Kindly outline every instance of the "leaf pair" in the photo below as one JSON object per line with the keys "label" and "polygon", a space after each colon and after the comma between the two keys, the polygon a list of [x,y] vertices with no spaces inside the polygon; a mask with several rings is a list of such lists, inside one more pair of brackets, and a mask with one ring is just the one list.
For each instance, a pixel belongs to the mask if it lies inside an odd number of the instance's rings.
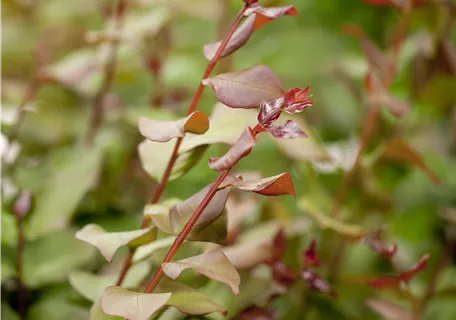
{"label": "leaf pair", "polygon": [[[289,15],[293,16],[297,15],[296,9],[291,5],[279,7],[264,8],[256,4],[251,6],[246,10],[244,15],[249,17],[237,28],[221,55],[222,58],[227,56],[234,52],[245,44],[249,39],[255,30],[257,30],[265,24],[274,20],[284,15]],[[204,45],[204,55],[208,60],[212,60],[221,44],[222,41]]]}

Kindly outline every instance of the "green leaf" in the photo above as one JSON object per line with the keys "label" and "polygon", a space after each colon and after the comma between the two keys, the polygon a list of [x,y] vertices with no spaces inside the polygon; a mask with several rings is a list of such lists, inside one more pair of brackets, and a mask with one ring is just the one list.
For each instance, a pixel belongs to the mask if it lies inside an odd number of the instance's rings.
{"label": "green leaf", "polygon": [[93,304],[91,308],[90,309],[90,320],[121,320],[124,318],[120,317],[117,317],[106,315],[103,311],[101,307],[100,299],[97,299]]}
{"label": "green leaf", "polygon": [[73,232],[68,230],[53,233],[32,242],[25,244],[24,251],[24,269],[23,276],[25,284],[30,287],[35,288],[39,287],[43,285],[58,282],[64,280],[70,272],[82,265],[88,263],[94,256],[94,249],[76,239]]}
{"label": "green leaf", "polygon": [[101,162],[101,158],[102,154],[100,148],[93,148],[88,150],[84,148],[76,148],[55,170],[43,190],[36,195],[35,209],[30,214],[30,219],[26,225],[25,233],[27,238],[34,239],[47,233],[63,228],[68,225],[74,213],[83,197],[96,181]]}
{"label": "green leaf", "polygon": [[228,285],[232,289],[233,294],[238,295],[239,293],[240,278],[238,273],[233,265],[224,253],[220,250],[212,250],[214,251],[207,252],[200,255],[181,260],[175,262],[165,263],[162,264],[162,269],[167,276],[173,279],[177,279],[184,270],[188,269],[192,269],[199,273],[204,275],[214,280],[222,282]]}
{"label": "green leaf", "polygon": [[104,312],[110,315],[124,317],[130,320],[147,320],[156,312],[165,305],[172,306],[183,312],[194,315],[202,315],[215,312],[224,312],[225,309],[214,303],[208,298],[202,294],[196,291],[169,293],[142,293],[130,291],[116,286],[109,286],[104,292],[101,301],[101,305]]}
{"label": "green leaf", "polygon": [[2,245],[11,246],[11,247],[16,245],[17,239],[17,229],[16,220],[13,214],[10,213],[2,210],[1,215],[1,243]]}
{"label": "green leaf", "polygon": [[[119,274],[97,275],[82,271],[75,271],[69,274],[69,282],[75,290],[90,301],[97,301],[101,296],[106,287],[115,283]],[[149,263],[137,263],[132,265],[123,282],[123,286],[127,288],[136,288],[147,275],[150,270],[150,266]]]}
{"label": "green leaf", "polygon": [[[16,320],[20,320],[19,316],[8,303],[2,301],[1,306],[1,319]],[[3,273],[3,270],[2,271]]]}
{"label": "green leaf", "polygon": [[1,264],[1,281],[11,278],[11,277],[15,277],[17,273],[16,268],[16,267],[13,262],[9,260],[6,256],[2,255]]}
{"label": "green leaf", "polygon": [[111,261],[114,254],[121,247],[127,245],[134,248],[135,247],[152,242],[156,239],[156,233],[157,229],[153,227],[139,230],[122,232],[106,232],[101,226],[94,224],[89,224],[76,233],[76,238],[86,242],[95,246],[108,261]]}
{"label": "green leaf", "polygon": [[[256,122],[256,113],[251,110],[233,110],[221,104],[217,104],[210,118],[210,129],[203,135],[199,135],[188,133],[180,146],[177,160],[170,177],[171,181],[187,173],[200,159],[208,145],[220,143],[229,144],[234,144],[240,135],[249,124],[253,126]],[[143,168],[149,175],[158,181],[160,180],[166,167],[175,145],[174,141],[162,143],[145,140],[138,145],[138,150]]]}

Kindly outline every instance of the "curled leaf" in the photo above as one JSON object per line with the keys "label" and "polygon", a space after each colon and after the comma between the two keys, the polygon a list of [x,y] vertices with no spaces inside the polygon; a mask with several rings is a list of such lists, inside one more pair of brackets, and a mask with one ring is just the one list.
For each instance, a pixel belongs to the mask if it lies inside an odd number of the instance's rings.
{"label": "curled leaf", "polygon": [[189,292],[174,292],[171,297],[166,304],[169,306],[173,306],[183,313],[191,315],[204,315],[212,313],[217,312],[221,313],[225,315],[227,311],[225,308],[215,303],[210,299],[208,297],[197,291],[191,291]]}
{"label": "curled leaf", "polygon": [[391,139],[386,143],[382,157],[387,159],[394,160],[402,161],[413,165],[425,172],[429,177],[435,184],[439,184],[440,180],[434,172],[424,161],[419,153],[412,148],[401,139]]}
{"label": "curled leaf", "polygon": [[221,184],[224,186],[230,185],[244,191],[249,191],[268,196],[287,195],[291,195],[295,196],[295,191],[294,187],[293,182],[289,173],[283,173],[278,175],[258,180],[250,181],[244,181],[241,179],[234,179],[226,184]]}
{"label": "curled leaf", "polygon": [[123,232],[115,232],[107,233],[101,226],[94,224],[89,224],[76,233],[76,238],[97,247],[103,256],[109,261],[111,261],[113,256],[117,250],[122,246],[129,245],[127,246],[136,247],[154,241],[156,238],[156,228],[154,227],[139,230]]}
{"label": "curled leaf", "polygon": [[257,30],[265,24],[274,20],[284,15],[296,16],[298,14],[297,11],[293,5],[289,5],[280,7],[268,7],[266,8],[256,4],[251,6],[245,12],[246,17],[250,15],[255,15],[256,17],[254,25],[254,30]]}
{"label": "curled leaf", "polygon": [[294,88],[289,90],[285,95],[285,99],[284,106],[283,110],[289,114],[293,114],[302,112],[306,108],[313,105],[313,101],[310,100],[309,91],[310,86],[305,87],[304,89],[300,88]]}
{"label": "curled leaf", "polygon": [[310,270],[302,270],[301,273],[301,277],[308,286],[313,290],[328,294],[335,298],[337,294],[327,281],[322,278],[316,273]]}
{"label": "curled leaf", "polygon": [[302,257],[303,265],[307,267],[308,266],[317,266],[320,264],[316,250],[316,240],[312,240],[308,248],[303,252]]}
{"label": "curled leaf", "polygon": [[14,204],[13,211],[17,217],[21,218],[25,217],[30,210],[31,206],[31,193],[27,191],[23,191],[16,200]]}
{"label": "curled leaf", "polygon": [[220,74],[213,78],[208,78],[203,80],[203,85],[209,85],[218,100],[228,106],[234,108],[255,108],[259,107],[261,102],[267,100],[272,100],[281,97],[285,93],[281,86],[279,80],[274,74],[268,66],[260,65],[242,71]]}
{"label": "curled leaf", "polygon": [[429,260],[430,256],[429,254],[425,254],[418,262],[407,270],[400,273],[399,276],[402,281],[407,281],[418,272],[426,268],[428,260]]}
{"label": "curled leaf", "polygon": [[365,243],[369,244],[372,249],[380,254],[384,257],[388,259],[389,259],[393,256],[394,256],[397,251],[397,245],[394,241],[390,246],[385,246],[381,239],[381,233],[379,232],[374,233],[376,234],[371,235],[367,235],[362,238],[361,241]]}
{"label": "curled leaf", "polygon": [[156,227],[165,233],[175,235],[174,231],[170,223],[169,214],[169,210],[172,206],[177,204],[181,202],[181,200],[174,198],[170,198],[172,199],[168,199],[161,204],[149,204],[144,207],[144,217],[150,219]]}
{"label": "curled leaf", "polygon": [[228,285],[232,289],[233,294],[238,295],[239,293],[240,278],[238,273],[233,265],[224,253],[220,250],[215,250],[196,256],[174,262],[164,263],[162,265],[163,270],[166,275],[174,280],[178,278],[183,271],[187,269],[192,269],[199,273],[204,275],[214,280],[222,282]]}
{"label": "curled leaf", "polygon": [[[254,25],[256,18],[253,14],[245,20],[236,30],[226,46],[221,56],[221,58],[229,55],[234,52],[241,47],[248,41],[252,34],[254,30]],[[222,42],[223,41],[219,41],[214,43],[206,44],[203,49],[204,55],[208,60],[212,60],[216,53]]]}
{"label": "curled leaf", "polygon": [[162,121],[154,120],[143,117],[139,118],[139,129],[142,135],[152,141],[165,142],[175,138],[183,137],[186,132],[197,134],[204,134],[209,128],[209,119],[203,112],[196,111],[186,117],[186,118],[175,121]]}
{"label": "curled leaf", "polygon": [[[189,240],[214,241],[214,239],[206,240],[207,239],[198,236],[219,218],[222,219],[222,215],[231,187],[223,190],[218,191],[203,212],[197,221],[188,237]],[[180,233],[202,200],[206,195],[211,186],[210,184],[188,199],[171,207],[169,211],[169,220],[174,233],[176,235]],[[226,222],[224,218],[223,220],[224,224]],[[225,228],[225,236],[226,234],[226,226]],[[209,236],[207,233],[205,236]],[[219,234],[221,237],[223,234]]]}
{"label": "curled leaf", "polygon": [[292,285],[296,280],[295,276],[292,269],[283,263],[279,261],[272,264],[273,277],[275,281],[286,287],[288,287]]}
{"label": "curled leaf", "polygon": [[249,154],[256,143],[256,139],[255,134],[249,126],[243,133],[235,144],[230,148],[226,154],[219,158],[215,157],[209,157],[209,167],[213,170],[218,171],[222,171],[231,168],[241,160],[241,159]]}

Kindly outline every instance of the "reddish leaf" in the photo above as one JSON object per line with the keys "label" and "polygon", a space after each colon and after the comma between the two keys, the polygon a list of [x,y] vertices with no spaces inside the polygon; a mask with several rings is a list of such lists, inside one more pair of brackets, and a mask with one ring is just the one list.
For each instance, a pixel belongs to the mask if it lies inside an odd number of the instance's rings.
{"label": "reddish leaf", "polygon": [[296,16],[298,14],[294,6],[290,5],[279,7],[273,7],[265,8],[258,5],[254,5],[246,10],[245,15],[248,16],[254,14],[256,15],[254,26],[254,30],[257,30],[265,24],[274,20],[284,15]]}
{"label": "reddish leaf", "polygon": [[267,128],[271,126],[273,122],[279,118],[281,113],[281,109],[284,104],[285,98],[281,97],[273,100],[262,101],[260,105],[260,111],[258,115],[258,121],[263,128]]}
{"label": "reddish leaf", "polygon": [[251,149],[255,146],[256,142],[256,138],[254,132],[249,126],[243,133],[236,143],[230,148],[226,154],[219,158],[215,157],[209,157],[209,167],[213,170],[218,171],[222,171],[228,169],[232,167],[244,157],[248,155],[251,151]]}
{"label": "reddish leaf", "polygon": [[14,204],[13,211],[15,215],[19,218],[21,218],[25,217],[30,210],[31,206],[31,193],[28,191],[23,191],[16,200]]}
{"label": "reddish leaf", "polygon": [[400,161],[411,164],[417,167],[426,173],[433,182],[433,183],[438,184],[440,183],[440,179],[436,175],[427,165],[419,154],[402,140],[398,139],[393,139],[386,143],[385,149],[382,156],[387,159]]}
{"label": "reddish leaf", "polygon": [[287,287],[291,286],[296,280],[295,276],[292,269],[283,263],[279,261],[272,264],[273,278],[279,283]]}
{"label": "reddish leaf", "polygon": [[285,251],[286,241],[285,234],[282,228],[279,231],[274,238],[273,243],[274,253],[273,257],[273,261],[280,261]]}
{"label": "reddish leaf", "polygon": [[381,232],[374,233],[376,234],[366,236],[361,239],[362,242],[366,243],[376,252],[377,252],[387,259],[389,259],[393,256],[394,256],[397,251],[397,245],[394,241],[390,246],[385,246],[381,239]]}
{"label": "reddish leaf", "polygon": [[300,88],[294,88],[289,90],[285,95],[285,107],[282,109],[289,114],[293,114],[301,112],[306,108],[313,105],[313,101],[309,100],[309,90],[310,86],[305,87],[304,89]]}
{"label": "reddish leaf", "polygon": [[252,181],[244,181],[238,178],[230,179],[225,182],[223,186],[231,185],[241,190],[254,192],[263,195],[270,196],[287,195],[291,195],[295,196],[295,191],[293,183],[291,177],[288,173],[283,173],[278,175],[270,177]]}
{"label": "reddish leaf", "polygon": [[309,287],[313,290],[329,294],[333,297],[337,297],[337,294],[333,289],[328,283],[327,281],[323,279],[317,274],[312,271],[308,270],[302,270],[301,272],[301,276],[302,278]]}
{"label": "reddish leaf", "polygon": [[308,137],[299,127],[295,122],[291,120],[287,120],[284,124],[277,126],[271,126],[265,129],[274,137],[277,138],[285,139],[306,138]]}
{"label": "reddish leaf", "polygon": [[312,266],[318,266],[320,265],[318,257],[316,250],[316,240],[312,240],[308,248],[303,252],[302,257],[303,264],[305,267]]}
{"label": "reddish leaf", "polygon": [[[252,34],[254,30],[254,25],[256,18],[254,14],[245,20],[237,29],[229,41],[222,54],[221,57],[222,58],[229,55],[234,52],[241,47],[248,41]],[[206,44],[203,49],[204,55],[208,60],[212,60],[216,53],[222,42],[223,41],[219,41],[214,43]]]}
{"label": "reddish leaf", "polygon": [[270,68],[264,65],[258,66],[237,72],[221,74],[213,78],[204,79],[202,84],[210,86],[214,94],[219,101],[232,108],[255,108],[259,107],[261,102],[267,100],[272,100],[283,96],[284,92],[279,81]]}
{"label": "reddish leaf", "polygon": [[430,256],[429,254],[425,254],[418,262],[406,271],[401,272],[399,276],[402,281],[407,281],[418,272],[426,268],[428,260],[429,260]]}
{"label": "reddish leaf", "polygon": [[384,54],[373,42],[369,40],[365,34],[358,26],[354,25],[347,25],[344,27],[344,31],[356,37],[360,42],[361,49],[364,53],[369,64],[377,69],[382,75],[383,80],[385,75],[389,70],[391,65],[388,59]]}
{"label": "reddish leaf", "polygon": [[400,306],[392,302],[386,300],[376,299],[368,299],[366,302],[367,305],[382,316],[386,320],[410,320],[415,319],[409,312],[405,310]]}
{"label": "reddish leaf", "polygon": [[398,276],[393,275],[391,276],[385,276],[368,279],[365,279],[366,284],[372,287],[379,288],[386,288],[397,287],[399,284],[401,280]]}
{"label": "reddish leaf", "polygon": [[158,121],[143,117],[139,118],[139,129],[142,135],[152,141],[165,142],[175,138],[183,137],[186,132],[197,134],[204,134],[209,128],[209,118],[202,112],[197,111],[182,119],[175,121]]}
{"label": "reddish leaf", "polygon": [[267,310],[260,308],[256,306],[252,306],[242,311],[237,318],[239,320],[275,320],[276,318],[273,313]]}

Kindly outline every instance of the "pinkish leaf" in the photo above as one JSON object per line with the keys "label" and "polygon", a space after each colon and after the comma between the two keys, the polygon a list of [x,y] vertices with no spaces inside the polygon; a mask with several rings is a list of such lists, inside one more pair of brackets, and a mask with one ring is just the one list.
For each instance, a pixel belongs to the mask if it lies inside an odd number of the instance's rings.
{"label": "pinkish leaf", "polygon": [[233,178],[235,179],[227,179],[223,186],[227,186],[230,185],[244,191],[249,191],[268,196],[287,195],[291,195],[295,196],[295,191],[293,183],[291,177],[288,173],[283,173],[278,175],[258,180],[250,181],[244,181],[241,179]]}
{"label": "pinkish leaf", "polygon": [[377,252],[387,259],[389,259],[393,256],[394,256],[397,251],[397,245],[394,241],[390,246],[385,246],[385,245],[381,239],[381,232],[377,232],[372,235],[368,235],[363,237],[361,241],[368,244],[375,252]]}
{"label": "pinkish leaf", "polygon": [[309,90],[310,86],[305,87],[304,89],[300,88],[294,88],[289,90],[285,95],[285,107],[282,109],[289,114],[293,114],[298,113],[302,111],[306,108],[313,105],[313,101],[309,100]]}
{"label": "pinkish leaf", "polygon": [[26,216],[30,210],[31,206],[31,193],[28,191],[23,191],[16,200],[14,204],[13,211],[15,215],[19,218],[22,218]]}
{"label": "pinkish leaf", "polygon": [[301,272],[301,276],[305,283],[312,289],[320,292],[329,294],[333,297],[337,297],[337,294],[327,281],[322,278],[316,273],[312,271],[308,270],[302,270]]}
{"label": "pinkish leaf", "polygon": [[282,88],[278,78],[274,74],[268,66],[260,65],[241,71],[221,74],[213,78],[208,78],[203,80],[203,85],[209,85],[219,101],[232,108],[255,108],[259,107],[261,102],[267,100],[272,100],[281,97],[285,92]]}
{"label": "pinkish leaf", "polygon": [[320,265],[318,257],[316,250],[316,240],[312,240],[308,248],[303,252],[302,257],[303,264],[305,267],[312,266],[318,266]]}
{"label": "pinkish leaf", "polygon": [[306,138],[307,136],[298,126],[295,122],[291,120],[287,120],[284,124],[277,126],[271,126],[265,129],[272,135],[272,136],[276,138],[285,139]]}
{"label": "pinkish leaf", "polygon": [[[215,235],[204,232],[217,220],[222,219],[222,214],[231,188],[227,188],[217,192],[206,208],[198,219],[187,239],[199,241],[208,241],[224,243],[226,239],[226,228],[224,228],[224,232],[220,231]],[[169,209],[169,218],[171,226],[175,234],[178,235],[182,230],[202,200],[206,195],[211,186],[210,184],[189,198],[182,202],[174,205]]]}
{"label": "pinkish leaf", "polygon": [[265,309],[255,306],[251,306],[241,312],[237,318],[239,320],[274,320],[278,318],[271,312]]}
{"label": "pinkish leaf", "polygon": [[399,276],[402,281],[407,281],[418,272],[426,268],[428,260],[429,260],[430,256],[429,254],[425,254],[417,263],[407,270],[402,272],[401,272]]}
{"label": "pinkish leaf", "polygon": [[258,121],[263,128],[267,128],[271,126],[273,122],[277,120],[280,116],[282,107],[286,98],[281,97],[273,100],[262,101],[260,105],[260,111],[258,115]]}
{"label": "pinkish leaf", "polygon": [[275,261],[279,261],[281,260],[284,253],[285,252],[286,242],[285,234],[283,229],[280,229],[279,231],[274,238],[273,241],[274,254],[273,259]]}
{"label": "pinkish leaf", "polygon": [[279,7],[273,7],[265,8],[258,5],[254,5],[247,9],[244,15],[249,16],[255,14],[256,16],[254,26],[254,30],[257,30],[265,24],[274,20],[284,15],[296,16],[298,14],[294,6],[290,5]]}
{"label": "pinkish leaf", "polygon": [[[245,20],[237,29],[229,41],[222,54],[221,57],[222,58],[229,55],[234,52],[241,47],[248,41],[252,34],[254,30],[254,23],[256,19],[255,15],[252,15]],[[204,45],[204,55],[208,60],[212,60],[216,53],[222,42],[221,40],[217,42]]]}
{"label": "pinkish leaf", "polygon": [[385,320],[412,320],[413,316],[406,310],[402,307],[392,302],[386,300],[378,299],[367,299],[366,304],[376,312],[380,314]]}
{"label": "pinkish leaf", "polygon": [[275,281],[287,287],[291,286],[296,280],[295,276],[292,269],[283,263],[279,261],[272,264],[273,277]]}
{"label": "pinkish leaf", "polygon": [[186,131],[187,132],[198,134],[204,134],[209,128],[209,119],[204,113],[197,111],[184,118],[176,121],[160,121],[142,117],[139,120],[139,129],[142,135],[152,141],[161,142],[166,142],[174,138],[184,137]]}
{"label": "pinkish leaf", "polygon": [[219,158],[215,157],[209,157],[209,167],[213,170],[218,171],[222,171],[228,169],[232,167],[244,157],[248,155],[251,151],[251,149],[255,146],[256,142],[256,138],[254,132],[249,126],[243,133],[235,144],[230,148],[226,154]]}

